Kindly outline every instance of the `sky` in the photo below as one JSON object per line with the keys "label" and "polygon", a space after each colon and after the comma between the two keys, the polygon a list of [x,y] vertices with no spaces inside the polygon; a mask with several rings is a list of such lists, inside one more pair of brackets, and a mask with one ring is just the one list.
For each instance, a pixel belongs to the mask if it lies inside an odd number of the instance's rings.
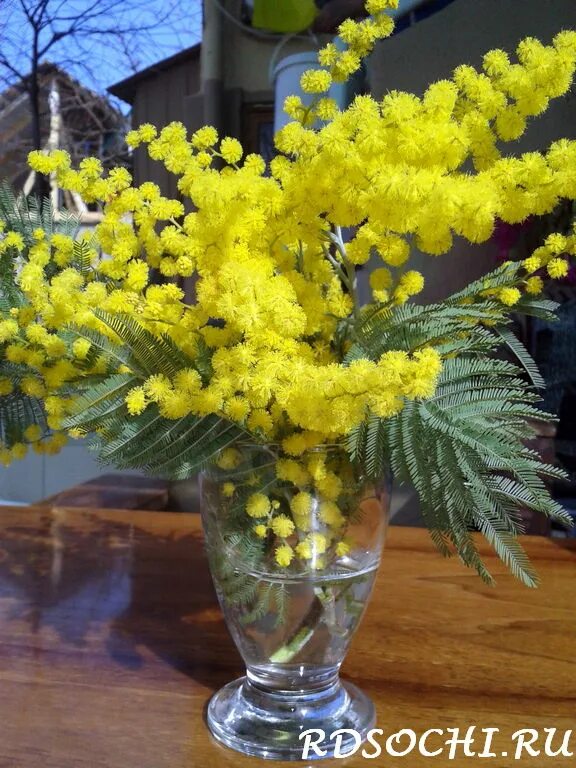
{"label": "sky", "polygon": [[[150,65],[198,42],[201,36],[201,0],[0,0],[0,90],[17,80],[17,73],[27,74],[30,70],[31,53],[33,48],[33,26],[40,26],[39,49],[50,47],[41,59],[60,65],[85,85],[102,93],[109,86]],[[78,34],[67,34],[75,24]]]}

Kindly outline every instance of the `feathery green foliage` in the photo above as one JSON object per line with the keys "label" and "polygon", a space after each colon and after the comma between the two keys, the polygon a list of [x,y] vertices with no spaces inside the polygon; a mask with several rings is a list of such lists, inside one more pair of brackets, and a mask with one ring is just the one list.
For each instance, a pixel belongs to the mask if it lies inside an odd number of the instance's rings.
{"label": "feathery green foliage", "polygon": [[[43,405],[39,399],[27,395],[18,387],[23,377],[32,375],[31,370],[24,366],[10,362],[4,355],[3,347],[0,343],[0,378],[11,380],[14,389],[9,395],[0,395],[0,444],[8,448],[18,443],[25,442],[24,434],[29,426],[37,425],[45,435],[48,431]],[[49,234],[56,232],[73,235],[77,229],[77,220],[65,213],[55,214],[49,200],[41,201],[34,197],[17,196],[6,182],[1,182],[0,187],[0,220],[8,230],[20,234],[23,239],[27,250],[34,242],[34,229],[41,228]],[[15,261],[19,254],[10,248],[0,254],[0,315],[9,316],[11,310],[21,307],[24,303],[20,289],[16,281]]]}
{"label": "feathery green foliage", "polygon": [[[288,606],[287,584],[281,581],[266,581],[257,575],[261,569],[261,564],[264,547],[263,542],[256,540],[245,532],[221,536],[214,532],[206,538],[206,544],[215,581],[225,596],[227,607],[243,607],[241,622],[245,624],[252,624],[269,615],[273,616],[273,628],[280,626],[285,619]],[[238,563],[242,564],[243,571],[238,569]],[[229,556],[233,552],[235,557]],[[254,572],[250,573],[252,567]]]}
{"label": "feathery green foliage", "polygon": [[[471,532],[479,529],[514,575],[530,586],[536,586],[537,578],[515,536],[522,531],[521,509],[530,509],[570,525],[570,518],[550,496],[543,478],[561,478],[564,473],[542,461],[525,443],[535,433],[531,423],[551,419],[536,406],[540,399],[534,388],[544,383],[530,354],[505,325],[507,321],[502,305],[474,301],[483,281],[478,281],[441,304],[420,307],[408,304],[396,311],[376,312],[359,327],[349,360],[368,355],[374,359],[389,349],[417,350],[421,345],[434,339],[442,352],[447,355],[435,395],[430,399],[405,403],[403,410],[390,420],[371,418],[351,433],[346,443],[352,459],[360,464],[370,476],[379,476],[388,465],[399,482],[412,482],[419,496],[422,512],[438,548],[446,557],[456,551],[465,564],[475,568],[484,581],[493,581],[481,559]],[[553,316],[554,304],[525,298],[520,308],[524,313]],[[493,356],[506,343],[523,367]],[[495,272],[496,278],[517,266],[505,265]],[[486,325],[470,325],[466,320],[471,317],[484,321]]]}
{"label": "feathery green foliage", "polygon": [[5,222],[7,230],[18,233],[22,236],[27,246],[33,245],[34,239],[34,229],[42,229],[48,237],[57,232],[73,237],[78,229],[78,218],[66,211],[54,211],[49,199],[41,200],[34,196],[17,195],[6,181],[2,181],[0,185],[0,221]]}
{"label": "feathery green foliage", "polygon": [[[10,447],[18,443],[24,442],[24,433],[29,426],[38,425],[44,434],[48,431],[44,411],[39,401],[35,398],[26,396],[18,391],[0,397],[0,442],[4,445]],[[3,368],[0,363],[0,376]]]}
{"label": "feathery green foliage", "polygon": [[[341,327],[342,338],[334,342],[342,346],[353,340],[345,361],[367,358],[376,361],[388,350],[402,350],[410,354],[432,344],[445,359],[436,395],[424,400],[406,402],[402,411],[386,421],[371,416],[348,436],[347,445],[351,457],[368,476],[381,476],[390,465],[397,480],[414,484],[435,543],[446,556],[455,552],[487,581],[492,581],[479,553],[471,532],[480,530],[512,572],[530,586],[537,579],[514,535],[522,531],[521,509],[529,509],[569,523],[561,507],[550,498],[544,479],[562,477],[562,472],[545,464],[526,444],[533,432],[531,424],[550,417],[539,410],[537,389],[544,384],[534,360],[509,328],[509,308],[486,293],[513,283],[520,266],[509,262],[440,303],[425,306],[388,304],[362,311],[358,320]],[[98,319],[107,327],[107,333],[74,326],[61,333],[69,339],[85,339],[91,346],[82,364],[89,375],[70,390],[74,406],[64,426],[92,439],[92,446],[103,463],[174,479],[185,479],[213,461],[223,449],[242,438],[252,439],[238,424],[214,415],[167,419],[154,402],[137,415],[129,412],[125,396],[155,374],[172,379],[179,371],[195,368],[205,385],[211,380],[211,352],[200,338],[193,361],[167,336],[156,336],[130,316],[97,312]],[[34,229],[74,234],[78,221],[65,214],[54,215],[49,203],[18,197],[4,184],[0,188],[0,219],[22,236],[28,249],[34,242]],[[48,431],[41,403],[23,394],[17,384],[31,370],[0,357],[0,375],[16,384],[12,394],[0,397],[0,443],[9,446],[21,441],[26,428],[33,423]],[[6,250],[1,258],[11,263],[0,264],[0,312],[7,314],[22,304],[14,266],[19,253]],[[556,304],[524,294],[514,310],[549,321],[554,319]],[[74,242],[71,265],[86,275],[92,270],[93,243],[85,239]],[[239,537],[238,547],[253,547],[253,537],[246,534],[244,504],[240,504],[237,522],[232,514],[227,535]],[[230,588],[240,601],[252,600],[252,587],[236,583]],[[282,595],[259,596],[259,607],[282,604]],[[515,362],[497,357],[506,346]],[[106,360],[104,371],[95,375],[94,364]]]}
{"label": "feathery green foliage", "polygon": [[92,436],[92,447],[103,464],[111,464],[120,469],[140,469],[149,474],[174,479],[186,479],[216,458],[221,451],[245,433],[238,425],[213,415],[202,417],[188,416],[178,419],[169,419],[162,416],[156,404],[149,405],[140,415],[131,415],[127,409],[126,396],[131,389],[140,385],[151,375],[162,375],[172,377],[181,370],[194,367],[205,381],[209,373],[209,356],[206,347],[200,347],[198,356],[193,362],[167,337],[156,337],[131,317],[100,312],[97,317],[113,331],[115,341],[93,329],[71,328],[72,333],[89,341],[92,345],[84,365],[90,366],[101,353],[118,367],[123,366],[130,372],[109,374],[97,383],[90,382],[83,392],[75,398],[73,410],[65,423],[66,428],[77,430],[81,435]]}

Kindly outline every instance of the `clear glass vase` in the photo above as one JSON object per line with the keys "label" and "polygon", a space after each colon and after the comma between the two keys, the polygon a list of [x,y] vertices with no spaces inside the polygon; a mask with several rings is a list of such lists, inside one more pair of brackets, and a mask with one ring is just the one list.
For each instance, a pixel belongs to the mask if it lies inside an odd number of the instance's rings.
{"label": "clear glass vase", "polygon": [[[357,476],[344,451],[337,447],[315,449],[297,458],[283,457],[275,447],[248,446],[226,452],[220,467],[206,471],[202,477],[202,513],[208,555],[214,583],[229,630],[246,664],[246,676],[223,687],[209,702],[207,717],[209,729],[218,740],[241,753],[274,759],[301,760],[304,746],[303,731],[320,728],[327,736],[317,747],[329,757],[334,746],[329,737],[337,729],[352,729],[363,738],[375,723],[374,707],[370,699],[351,683],[339,681],[339,669],[363,614],[373,586],[385,538],[390,498],[390,482],[373,483]],[[355,740],[351,734],[340,743],[341,753]],[[314,750],[308,758],[319,757]]]}

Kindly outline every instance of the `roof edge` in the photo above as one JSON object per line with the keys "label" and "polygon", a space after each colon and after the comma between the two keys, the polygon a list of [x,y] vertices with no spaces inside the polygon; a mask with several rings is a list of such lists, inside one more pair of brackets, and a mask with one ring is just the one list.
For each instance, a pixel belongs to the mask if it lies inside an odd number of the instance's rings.
{"label": "roof edge", "polygon": [[157,62],[127,78],[108,87],[106,90],[111,94],[130,104],[133,103],[135,92],[135,86],[142,81],[150,78],[163,71],[173,66],[199,56],[201,48],[200,42],[167,58]]}

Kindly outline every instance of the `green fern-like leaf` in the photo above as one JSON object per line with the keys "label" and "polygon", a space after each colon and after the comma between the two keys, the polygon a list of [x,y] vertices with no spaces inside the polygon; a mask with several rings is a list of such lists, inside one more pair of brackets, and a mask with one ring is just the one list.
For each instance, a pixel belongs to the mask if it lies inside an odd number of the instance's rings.
{"label": "green fern-like leaf", "polygon": [[19,233],[23,238],[26,245],[30,246],[34,241],[34,229],[42,228],[49,237],[55,232],[73,236],[77,233],[79,224],[78,218],[66,211],[54,211],[49,199],[41,200],[34,196],[17,195],[6,181],[0,183],[0,220],[4,221],[8,230]]}
{"label": "green fern-like leaf", "polygon": [[193,366],[193,362],[166,336],[158,337],[146,329],[131,316],[119,314],[115,315],[103,312],[96,312],[98,317],[115,335],[119,342],[125,349],[129,356],[128,366],[135,369],[143,376],[149,376],[159,374],[172,377],[179,371],[185,368]]}
{"label": "green fern-like leaf", "polygon": [[199,344],[197,357],[190,359],[166,336],[157,337],[131,317],[98,312],[98,317],[112,332],[113,338],[92,329],[72,328],[72,333],[89,341],[92,347],[84,364],[89,368],[100,355],[110,361],[111,367],[125,366],[130,373],[110,375],[95,384],[90,376],[87,385],[74,400],[74,409],[65,422],[65,428],[73,428],[87,435],[96,432],[92,445],[102,464],[110,464],[119,469],[139,469],[149,474],[174,479],[185,479],[196,473],[216,458],[221,451],[246,434],[237,424],[214,415],[199,417],[189,415],[176,420],[163,417],[156,404],[151,404],[139,415],[129,414],[126,404],[126,396],[133,387],[141,385],[149,376],[159,374],[172,378],[181,370],[195,367],[203,377],[209,376],[210,367],[209,352],[205,346]]}
{"label": "green fern-like leaf", "polygon": [[471,530],[479,529],[512,572],[528,586],[535,586],[537,579],[524,553],[514,538],[521,530],[519,510],[525,507],[570,525],[569,516],[550,497],[542,478],[564,476],[561,471],[542,462],[539,456],[523,443],[530,432],[528,419],[549,418],[533,405],[537,397],[521,380],[522,370],[510,363],[494,359],[457,358],[446,360],[434,398],[418,402],[408,402],[398,415],[388,420],[372,420],[354,431],[347,440],[351,457],[360,462],[367,473],[377,475],[383,463],[389,462],[397,480],[414,484],[419,497],[423,515],[433,534],[433,539],[443,554],[457,553],[465,564],[475,568],[483,579],[490,583],[491,578],[480,557]]}
{"label": "green fern-like leaf", "polygon": [[[0,184],[0,220],[4,225],[6,231],[14,232],[21,235],[25,248],[23,255],[19,254],[15,248],[7,248],[0,255],[0,318],[7,316],[11,309],[24,306],[25,301],[17,281],[17,277],[22,258],[26,258],[27,249],[34,243],[34,230],[41,227],[49,236],[54,232],[74,233],[78,224],[65,216],[59,216],[57,222],[49,201],[40,201],[33,197],[17,196],[6,182]],[[38,426],[43,434],[47,435],[49,431],[44,410],[40,401],[25,394],[19,387],[22,377],[36,375],[23,366],[12,363],[4,357],[4,345],[0,344],[0,377],[10,380],[13,385],[13,391],[8,395],[0,396],[0,445],[9,449],[17,443],[26,443],[25,432],[29,426]]]}
{"label": "green fern-like leaf", "polygon": [[66,428],[79,430],[87,434],[96,430],[103,432],[114,430],[117,420],[125,413],[125,399],[127,394],[137,381],[132,374],[118,374],[108,378],[103,382],[87,388],[83,393],[74,399],[73,411],[67,418],[65,424]]}
{"label": "green fern-like leaf", "polygon": [[503,327],[499,327],[496,332],[515,356],[524,369],[534,387],[540,389],[545,388],[545,383],[536,363],[524,345],[509,328]]}
{"label": "green fern-like leaf", "polygon": [[18,391],[6,396],[0,396],[0,444],[9,448],[18,443],[25,442],[24,433],[29,426],[35,425],[39,426],[45,435],[48,431],[45,414],[42,405],[37,399],[29,397]]}
{"label": "green fern-like leaf", "polygon": [[[347,361],[364,357],[377,361],[389,349],[403,349],[410,354],[430,343],[444,356],[444,367],[435,396],[425,401],[406,403],[402,412],[387,421],[370,418],[347,437],[350,455],[368,474],[376,476],[388,461],[398,481],[413,483],[420,499],[422,511],[438,548],[446,555],[455,552],[487,581],[491,580],[474,543],[470,530],[479,529],[516,576],[532,587],[537,580],[514,536],[522,530],[519,509],[531,509],[570,525],[569,517],[550,496],[543,478],[560,478],[564,474],[542,462],[537,453],[526,447],[526,441],[533,433],[530,422],[551,419],[536,407],[540,398],[533,388],[542,387],[543,379],[527,350],[509,330],[509,310],[499,302],[486,298],[485,293],[514,283],[521,265],[509,262],[440,303],[427,306],[380,307],[361,318]],[[514,308],[516,312],[552,320],[557,305],[525,294]],[[507,347],[523,367],[493,357],[494,351]]]}

